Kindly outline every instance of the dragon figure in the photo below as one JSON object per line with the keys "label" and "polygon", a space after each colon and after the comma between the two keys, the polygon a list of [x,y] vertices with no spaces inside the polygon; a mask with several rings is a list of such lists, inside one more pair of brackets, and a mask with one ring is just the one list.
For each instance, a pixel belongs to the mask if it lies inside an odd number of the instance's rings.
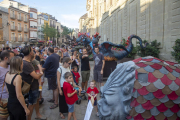
{"label": "dragon figure", "polygon": [[166,61],[154,57],[148,56],[150,57],[139,58],[132,61],[121,63],[117,65],[115,70],[112,72],[107,81],[103,87],[101,87],[101,98],[98,102],[98,109],[100,116],[99,115],[100,120],[159,120],[180,120],[180,67],[177,63]]}
{"label": "dragon figure", "polygon": [[[86,48],[88,44],[92,49],[91,49],[93,54],[96,54],[94,50],[95,45],[96,46],[99,46],[99,50],[104,56],[105,61],[109,61],[118,60],[122,59],[128,55],[133,49],[132,39],[134,38],[138,39],[141,47],[144,48],[145,48],[147,44],[146,43],[144,47],[142,44],[142,41],[140,37],[136,35],[132,35],[128,37],[127,44],[129,44],[125,47],[124,45],[120,44],[115,44],[111,42],[103,42],[103,43],[99,45],[98,43],[100,38],[102,37],[98,35],[100,34],[98,33],[97,32],[94,36],[93,35],[91,39],[86,33],[80,33],[79,32],[78,37],[76,40],[77,43],[83,43]],[[122,49],[121,51],[113,50],[112,47],[120,48]]]}

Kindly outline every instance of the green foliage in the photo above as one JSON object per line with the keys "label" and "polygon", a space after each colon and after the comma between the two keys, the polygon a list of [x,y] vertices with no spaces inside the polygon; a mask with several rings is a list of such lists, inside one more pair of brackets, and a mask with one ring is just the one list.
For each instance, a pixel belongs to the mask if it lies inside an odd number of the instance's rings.
{"label": "green foliage", "polygon": [[133,49],[131,53],[127,55],[127,58],[134,58],[137,52],[137,47],[133,47]]}
{"label": "green foliage", "polygon": [[171,52],[172,55],[179,64],[180,62],[180,39],[177,39],[175,42],[175,46],[173,46],[173,50],[175,50]]}
{"label": "green foliage", "polygon": [[46,25],[42,27],[42,30],[44,31],[42,31],[44,35],[46,40],[48,40],[48,38],[54,38],[52,37],[56,38],[57,36],[57,30],[55,28],[51,27],[47,24]]}
{"label": "green foliage", "polygon": [[[139,52],[137,52],[139,56],[143,57],[148,56],[152,56],[158,58],[159,58],[159,54],[160,52],[159,47],[161,43],[159,42],[156,41],[158,40],[155,40],[153,41],[146,46],[146,48],[141,48],[140,44],[139,43],[138,41],[137,44],[137,51]],[[142,41],[143,47],[147,42],[148,44],[147,40],[143,40],[145,41]]]}

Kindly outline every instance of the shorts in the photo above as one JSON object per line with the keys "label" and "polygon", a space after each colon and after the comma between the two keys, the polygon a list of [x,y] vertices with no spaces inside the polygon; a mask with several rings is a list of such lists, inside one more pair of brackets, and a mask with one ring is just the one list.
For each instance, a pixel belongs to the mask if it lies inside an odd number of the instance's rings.
{"label": "shorts", "polygon": [[56,77],[48,78],[47,77],[48,81],[49,90],[53,90],[57,89],[57,84],[56,80],[57,82],[57,77],[55,76]]}
{"label": "shorts", "polygon": [[74,111],[74,104],[71,105],[67,104],[68,108],[68,112],[73,113]]}
{"label": "shorts", "polygon": [[[97,100],[98,99],[94,100],[94,106],[97,106]],[[89,99],[88,102],[90,101]]]}
{"label": "shorts", "polygon": [[83,82],[85,82],[89,80],[90,75],[90,71],[81,71],[82,81]]}
{"label": "shorts", "polygon": [[103,78],[103,74],[101,74],[101,71],[98,71],[94,70],[94,80],[97,82],[101,83]]}
{"label": "shorts", "polygon": [[34,91],[30,90],[29,92],[29,96],[28,100],[30,105],[32,105],[36,104],[39,97],[39,89],[35,89],[37,90],[32,90]]}

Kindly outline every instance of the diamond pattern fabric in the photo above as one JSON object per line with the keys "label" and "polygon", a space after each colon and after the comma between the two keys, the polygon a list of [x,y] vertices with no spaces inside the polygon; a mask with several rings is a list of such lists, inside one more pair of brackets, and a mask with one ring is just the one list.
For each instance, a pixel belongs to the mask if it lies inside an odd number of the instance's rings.
{"label": "diamond pattern fabric", "polygon": [[180,68],[176,63],[168,61],[164,61],[157,58],[148,57],[146,58],[140,58],[133,60],[138,67],[135,72],[136,79],[134,85],[134,87],[132,95],[133,99],[130,105],[132,108],[131,112],[130,110],[130,116],[126,119],[133,120],[179,120],[180,118]]}

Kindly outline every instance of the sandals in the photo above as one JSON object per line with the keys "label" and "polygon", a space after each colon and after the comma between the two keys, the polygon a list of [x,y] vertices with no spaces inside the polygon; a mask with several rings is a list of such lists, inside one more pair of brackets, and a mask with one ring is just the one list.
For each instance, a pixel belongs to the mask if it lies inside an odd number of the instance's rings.
{"label": "sandals", "polygon": [[54,103],[55,100],[51,99],[49,100],[47,101],[53,103]]}
{"label": "sandals", "polygon": [[49,108],[52,109],[56,109],[54,108],[58,107],[58,104],[54,104]]}
{"label": "sandals", "polygon": [[42,104],[44,102],[44,98],[41,98],[39,102],[39,104]]}
{"label": "sandals", "polygon": [[61,119],[65,119],[65,117],[61,112],[60,115]]}

